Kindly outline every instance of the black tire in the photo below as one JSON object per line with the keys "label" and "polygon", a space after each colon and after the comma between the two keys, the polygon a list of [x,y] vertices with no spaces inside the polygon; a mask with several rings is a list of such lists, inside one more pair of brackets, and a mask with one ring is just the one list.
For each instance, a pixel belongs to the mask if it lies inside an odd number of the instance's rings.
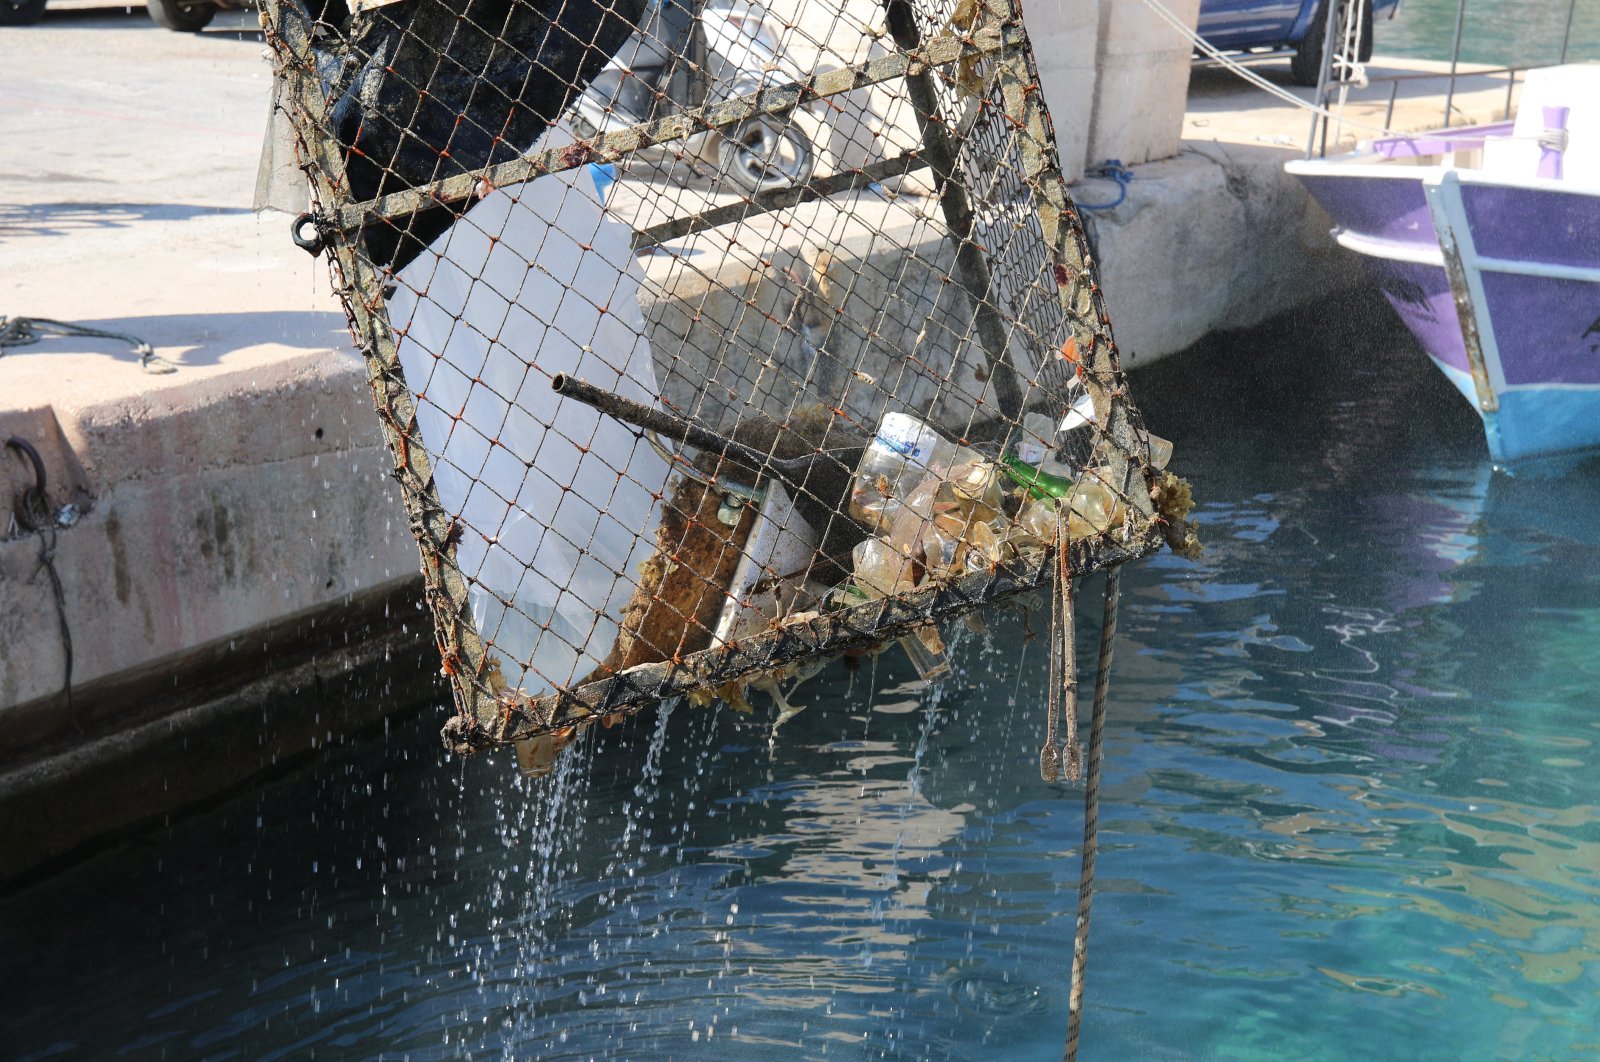
{"label": "black tire", "polygon": [[34,24],[41,18],[49,0],[0,0],[0,26],[21,26]]}
{"label": "black tire", "polygon": [[218,9],[210,0],[147,0],[150,16],[157,25],[172,31],[192,33],[199,32],[212,21]]}
{"label": "black tire", "polygon": [[[1317,85],[1323,60],[1328,0],[1321,0],[1314,15],[1311,27],[1291,60],[1291,74],[1294,82],[1300,86],[1313,87]],[[1373,17],[1371,0],[1359,0],[1362,15],[1361,30],[1355,56],[1346,56],[1347,61],[1364,62],[1370,60],[1373,50]],[[1352,9],[1351,0],[1341,0],[1339,13],[1336,20],[1336,35],[1342,40]],[[1336,68],[1330,74],[1330,81],[1341,81],[1344,73]]]}
{"label": "black tire", "polygon": [[719,168],[726,176],[746,192],[753,193],[805,184],[812,177],[815,161],[809,139],[799,130],[774,118],[763,116],[746,120],[725,133],[718,148]]}

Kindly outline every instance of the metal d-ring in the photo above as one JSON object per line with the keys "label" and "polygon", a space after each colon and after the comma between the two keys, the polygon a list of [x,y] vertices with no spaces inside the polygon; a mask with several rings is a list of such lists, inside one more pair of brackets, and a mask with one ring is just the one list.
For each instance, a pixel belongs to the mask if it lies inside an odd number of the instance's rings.
{"label": "metal d-ring", "polygon": [[[326,224],[320,216],[313,212],[303,212],[291,222],[291,237],[294,243],[312,256],[316,257],[327,247],[327,233]],[[308,237],[305,232],[309,228],[314,235]]]}

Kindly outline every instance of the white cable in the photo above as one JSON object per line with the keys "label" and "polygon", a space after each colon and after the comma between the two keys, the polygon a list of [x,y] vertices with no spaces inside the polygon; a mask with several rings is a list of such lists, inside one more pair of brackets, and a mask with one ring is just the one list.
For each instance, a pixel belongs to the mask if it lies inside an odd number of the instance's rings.
{"label": "white cable", "polygon": [[1328,109],[1305,100],[1260,76],[1224,54],[1204,39],[1158,0],[1142,0],[1155,13],[1191,42],[1195,48],[1242,79],[1268,93],[1296,107],[1316,113],[1326,120],[1341,121],[1346,125],[1387,136],[1409,137],[1409,134],[1397,133],[1390,129],[1342,118]]}
{"label": "white cable", "polygon": [[[1359,61],[1359,46],[1367,4],[1354,0],[1354,17],[1347,18],[1339,51],[1332,56],[1331,68],[1340,71],[1337,112],[1340,116],[1340,123],[1333,128],[1333,140],[1337,143],[1342,135],[1343,117],[1349,90],[1352,86],[1365,88],[1369,84],[1364,66]],[[1356,57],[1354,61],[1347,57]]]}

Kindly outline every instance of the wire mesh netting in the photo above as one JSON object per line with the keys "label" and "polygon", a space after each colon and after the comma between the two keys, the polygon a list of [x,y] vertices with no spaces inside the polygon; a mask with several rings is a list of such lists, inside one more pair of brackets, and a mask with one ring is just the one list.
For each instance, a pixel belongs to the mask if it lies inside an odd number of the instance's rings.
{"label": "wire mesh netting", "polygon": [[1017,0],[587,0],[370,0],[345,7],[268,0],[261,15],[278,62],[278,98],[314,208],[296,222],[297,243],[330,253],[419,546],[443,662],[458,701],[446,740],[463,751],[590,724],[681,693],[742,703],[747,685],[775,693],[835,657],[900,642],[927,678],[944,668],[938,622],[1019,592],[1183,542],[1161,441],[1146,434],[1129,400],[1079,220],[1067,196]]}

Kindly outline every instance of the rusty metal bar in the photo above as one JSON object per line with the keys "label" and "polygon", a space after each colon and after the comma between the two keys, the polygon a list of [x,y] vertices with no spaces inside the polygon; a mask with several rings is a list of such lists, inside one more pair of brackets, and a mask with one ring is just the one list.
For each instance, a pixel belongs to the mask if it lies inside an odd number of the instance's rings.
{"label": "rusty metal bar", "polygon": [[563,397],[582,402],[615,419],[742,465],[757,475],[770,475],[784,483],[804,517],[816,527],[825,529],[833,520],[854,523],[843,510],[849,496],[851,478],[861,462],[866,446],[863,440],[851,445],[819,449],[810,455],[781,459],[709,430],[685,418],[640,403],[561,373],[554,377],[550,386]]}
{"label": "rusty metal bar", "polygon": [[[957,274],[974,305],[974,323],[991,370],[990,377],[1002,417],[1014,423],[1021,415],[1023,400],[1018,371],[1011,358],[1007,324],[992,302],[992,283],[983,249],[974,239],[975,220],[966,188],[959,174],[958,146],[941,120],[937,89],[928,69],[906,73],[907,94],[919,124],[929,165],[934,173],[937,193],[950,238],[955,243]],[[909,54],[925,48],[909,0],[885,0],[889,28],[897,46]],[[999,39],[1001,48],[1025,44],[1020,21],[1009,27],[986,27],[975,32],[973,38]],[[973,50],[979,55],[1000,49]],[[948,39],[941,35],[928,44]]]}
{"label": "rusty metal bar", "polygon": [[669,220],[636,232],[633,241],[634,248],[653,246],[712,228],[824,198],[843,192],[860,189],[879,182],[926,168],[929,162],[917,152],[912,151],[860,167],[813,180],[804,185],[763,191],[739,202]]}
{"label": "rusty metal bar", "polygon": [[763,90],[582,141],[462,173],[372,200],[341,206],[333,216],[334,223],[343,231],[355,231],[376,221],[406,216],[433,205],[461,203],[486,193],[489,189],[529,181],[544,175],[573,169],[585,164],[615,162],[642,149],[732,125],[761,115],[784,115],[805,104],[903,77],[926,73],[927,69],[1021,45],[1026,37],[1019,26],[980,31],[965,39],[943,34],[914,49],[906,49],[837,70],[820,73],[804,83],[792,83]]}

